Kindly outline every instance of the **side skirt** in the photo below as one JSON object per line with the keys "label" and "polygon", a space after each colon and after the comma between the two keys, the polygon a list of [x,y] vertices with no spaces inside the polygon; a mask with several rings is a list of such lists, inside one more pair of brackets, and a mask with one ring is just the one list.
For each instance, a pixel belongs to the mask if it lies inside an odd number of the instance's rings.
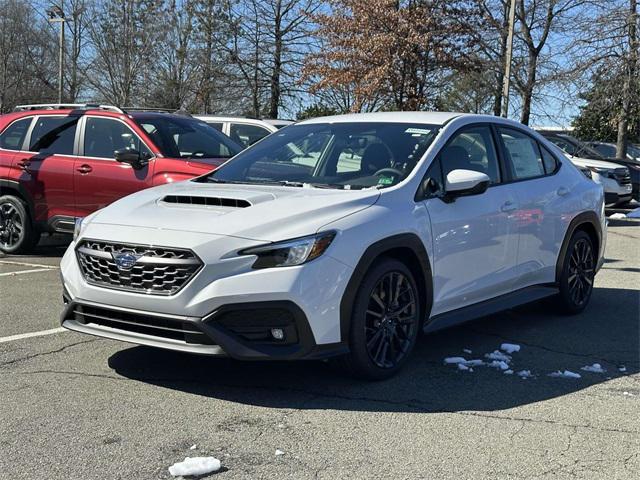
{"label": "side skirt", "polygon": [[559,291],[558,287],[553,285],[538,285],[524,288],[489,300],[488,300],[434,316],[427,321],[423,327],[424,333],[429,333],[457,325],[482,317],[513,308],[517,306],[540,300],[557,294]]}

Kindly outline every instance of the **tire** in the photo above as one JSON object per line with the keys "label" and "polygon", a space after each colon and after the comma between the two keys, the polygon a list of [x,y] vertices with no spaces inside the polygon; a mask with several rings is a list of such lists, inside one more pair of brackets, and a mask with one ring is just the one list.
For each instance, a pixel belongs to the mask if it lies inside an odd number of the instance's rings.
{"label": "tire", "polygon": [[557,304],[563,312],[569,314],[576,314],[581,312],[586,308],[592,293],[597,259],[595,249],[591,237],[585,232],[580,230],[575,232],[569,242],[563,264],[559,282],[560,291],[557,297]]}
{"label": "tire", "polygon": [[[389,258],[382,258],[374,263],[364,277],[354,300],[349,335],[349,347],[350,353],[338,360],[340,367],[352,376],[368,380],[381,380],[391,377],[401,369],[414,348],[419,329],[421,316],[420,300],[415,280],[411,272],[403,262]],[[395,291],[399,293],[395,299]]]}
{"label": "tire", "polygon": [[10,195],[0,196],[0,251],[7,254],[16,254],[27,253],[36,245],[39,240],[40,235],[34,229],[25,203],[17,197]]}

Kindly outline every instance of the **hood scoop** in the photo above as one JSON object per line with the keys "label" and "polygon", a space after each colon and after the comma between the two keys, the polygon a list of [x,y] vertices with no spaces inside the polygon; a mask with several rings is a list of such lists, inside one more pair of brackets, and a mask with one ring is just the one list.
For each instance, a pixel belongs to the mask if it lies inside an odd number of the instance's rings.
{"label": "hood scoop", "polygon": [[161,200],[164,202],[170,204],[184,205],[201,206],[216,207],[239,208],[246,208],[252,205],[250,202],[244,199],[229,198],[223,197],[198,196],[186,195],[167,195]]}

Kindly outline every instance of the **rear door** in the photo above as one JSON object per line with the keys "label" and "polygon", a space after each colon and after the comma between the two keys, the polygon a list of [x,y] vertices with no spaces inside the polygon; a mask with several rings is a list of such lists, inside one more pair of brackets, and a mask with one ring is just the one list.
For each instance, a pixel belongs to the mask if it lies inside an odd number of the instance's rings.
{"label": "rear door", "polygon": [[[516,278],[517,238],[514,229],[513,215],[517,208],[517,200],[511,186],[503,181],[505,177],[500,166],[494,135],[490,126],[485,124],[464,127],[456,132],[442,149],[430,169],[428,176],[439,181],[439,194],[425,200],[431,223],[434,251],[433,255],[434,295],[433,315],[453,310],[510,292]],[[474,170],[487,174],[493,182],[483,194],[458,197],[452,203],[442,198],[446,175],[456,169]]]}
{"label": "rear door", "polygon": [[[74,173],[75,203],[79,216],[85,216],[127,195],[151,186],[155,161],[151,150],[125,122],[117,118],[96,116],[85,116],[82,123],[82,133],[79,143],[79,154],[76,160]],[[114,151],[125,148],[136,149],[150,161],[141,168],[135,169],[130,165],[116,161]]]}
{"label": "rear door", "polygon": [[6,127],[0,135],[0,179],[7,179],[12,180],[17,178],[15,170],[12,170],[12,163],[18,152],[22,150],[25,142],[26,136],[29,130],[33,117],[25,117],[15,120]]}
{"label": "rear door", "polygon": [[520,208],[514,213],[515,225],[519,241],[517,264],[518,276],[515,286],[516,289],[538,284],[554,282],[556,262],[565,231],[565,223],[562,215],[571,211],[569,203],[573,201],[570,194],[571,185],[559,169],[561,164],[555,156],[535,139],[521,130],[502,126],[498,128],[500,141],[504,150],[505,162],[510,174]]}
{"label": "rear door", "polygon": [[75,158],[77,126],[80,117],[75,115],[41,115],[36,117],[32,124],[23,148],[14,159],[13,168],[19,169],[19,181],[26,189],[33,200],[35,221],[54,223],[63,222],[68,224],[70,218],[74,217],[75,213],[73,191],[73,170]]}

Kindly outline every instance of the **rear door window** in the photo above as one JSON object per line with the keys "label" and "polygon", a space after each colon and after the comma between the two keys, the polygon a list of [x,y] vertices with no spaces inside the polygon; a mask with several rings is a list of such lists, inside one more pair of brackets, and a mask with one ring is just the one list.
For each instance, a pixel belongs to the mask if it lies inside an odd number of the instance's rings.
{"label": "rear door window", "polygon": [[253,125],[232,123],[230,127],[230,137],[238,143],[247,147],[255,143],[270,134],[271,132],[265,128]]}
{"label": "rear door window", "polygon": [[0,148],[11,150],[21,150],[23,145],[26,134],[33,119],[33,116],[15,121],[4,131],[0,137]]}
{"label": "rear door window", "polygon": [[74,144],[77,124],[80,117],[76,116],[42,116],[37,119],[31,134],[29,151],[50,154],[73,155],[74,151]]}
{"label": "rear door window", "polygon": [[536,141],[527,135],[516,130],[500,127],[499,129],[505,149],[507,160],[510,164],[513,175],[518,180],[537,177],[545,175],[545,170],[541,153]]}

